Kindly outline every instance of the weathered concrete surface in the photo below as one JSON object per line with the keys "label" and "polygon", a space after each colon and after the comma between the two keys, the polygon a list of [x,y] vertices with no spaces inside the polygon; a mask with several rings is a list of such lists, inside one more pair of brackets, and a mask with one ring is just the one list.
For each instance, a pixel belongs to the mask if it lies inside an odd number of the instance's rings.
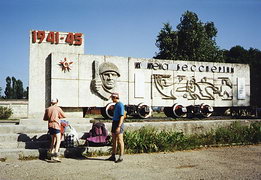
{"label": "weathered concrete surface", "polygon": [[12,161],[0,162],[0,179],[47,179],[61,179],[65,180],[92,179],[118,180],[122,179],[131,180],[135,179],[144,180],[158,179],[165,180],[174,179],[211,180],[216,179],[220,180],[227,179],[246,179],[257,180],[261,179],[261,145],[256,145],[254,146],[228,147],[216,148],[211,148],[189,151],[180,151],[172,153],[137,154],[133,155],[125,155],[123,163],[116,163],[109,161],[104,161],[108,156],[84,159],[62,158],[62,163],[58,164],[54,164],[39,160],[23,161]]}

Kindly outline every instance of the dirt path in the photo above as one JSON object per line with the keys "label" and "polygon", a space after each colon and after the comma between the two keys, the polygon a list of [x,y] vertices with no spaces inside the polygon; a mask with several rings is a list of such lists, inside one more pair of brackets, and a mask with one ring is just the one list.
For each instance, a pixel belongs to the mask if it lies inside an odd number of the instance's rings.
{"label": "dirt path", "polygon": [[125,155],[123,163],[116,163],[103,160],[107,157],[102,157],[83,159],[62,159],[62,163],[57,164],[53,164],[40,160],[5,162],[0,162],[0,179],[31,179],[35,180],[48,179],[78,179],[128,179],[132,180],[149,179],[209,179],[261,179],[261,145],[257,145],[253,146],[229,147],[203,149],[190,151],[182,151],[171,153],[139,154],[133,155]]}

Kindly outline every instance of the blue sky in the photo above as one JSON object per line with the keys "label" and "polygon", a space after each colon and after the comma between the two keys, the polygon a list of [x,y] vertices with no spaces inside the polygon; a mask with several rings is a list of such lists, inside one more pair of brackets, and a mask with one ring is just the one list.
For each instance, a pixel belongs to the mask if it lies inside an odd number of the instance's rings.
{"label": "blue sky", "polygon": [[175,30],[183,13],[188,10],[196,13],[202,22],[213,21],[218,31],[216,39],[217,45],[222,49],[229,49],[236,45],[240,45],[247,49],[251,47],[261,50],[261,1],[259,0],[0,0],[0,35],[1,39],[0,48],[0,87],[2,87],[2,96],[5,86],[5,78],[8,76],[13,76],[23,81],[24,87],[28,86],[29,68],[29,32],[31,29],[38,30],[44,30],[66,32],[80,32],[85,34],[85,54],[106,55],[145,58],[152,58],[158,50],[155,44],[156,38],[164,23],[169,22]]}

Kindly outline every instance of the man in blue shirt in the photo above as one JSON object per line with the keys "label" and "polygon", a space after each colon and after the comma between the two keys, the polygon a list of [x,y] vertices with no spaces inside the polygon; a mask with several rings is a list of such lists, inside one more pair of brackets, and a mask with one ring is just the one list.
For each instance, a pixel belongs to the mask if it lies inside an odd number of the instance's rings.
{"label": "man in blue shirt", "polygon": [[[117,93],[112,93],[111,98],[114,103],[116,103],[114,107],[114,110],[112,126],[111,133],[112,131],[112,144],[113,142],[112,150],[112,154],[110,158],[107,160],[115,161],[116,163],[121,162],[123,161],[124,145],[123,137],[124,127],[124,107],[123,103],[119,101],[119,94]],[[117,161],[115,156],[117,149],[117,145],[119,145],[120,151],[119,157]]]}

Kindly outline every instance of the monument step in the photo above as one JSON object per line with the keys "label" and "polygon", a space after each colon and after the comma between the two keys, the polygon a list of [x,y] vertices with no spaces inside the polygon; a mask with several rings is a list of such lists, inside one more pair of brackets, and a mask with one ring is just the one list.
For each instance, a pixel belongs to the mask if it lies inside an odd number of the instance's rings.
{"label": "monument step", "polygon": [[[12,125],[0,125],[0,134],[15,134],[20,133],[24,134],[41,133],[47,133],[48,130],[47,125]],[[78,132],[89,132],[90,128],[91,130],[92,124],[90,123],[86,124],[73,124],[72,127]]]}
{"label": "monument step", "polygon": [[19,125],[0,125],[0,134],[6,134],[10,133],[8,134],[24,133],[42,133],[47,132],[47,126],[39,126],[31,125],[33,126]]}
{"label": "monument step", "polygon": [[41,133],[35,134],[37,133],[31,134],[26,134],[20,133],[12,134],[8,133],[10,134],[0,134],[0,142],[25,142],[35,140],[41,140],[39,139],[43,140],[47,139],[46,134],[45,132],[45,134]]}
{"label": "monument step", "polygon": [[[50,138],[50,136],[45,133],[34,133],[28,134],[18,133],[16,134],[0,134],[0,142],[20,142],[37,141],[46,140]],[[84,132],[76,132],[78,133],[78,137],[81,138],[86,133]]]}
{"label": "monument step", "polygon": [[50,141],[46,140],[45,141],[41,140],[43,141],[36,141],[20,142],[0,142],[0,149],[29,149],[47,148],[49,147]]}
{"label": "monument step", "polygon": [[[89,124],[92,119],[93,121],[93,118],[65,118],[61,120],[63,120],[70,122],[68,123],[72,125],[77,124]],[[47,121],[42,121],[44,120],[37,118],[39,119],[20,119],[20,120],[19,124],[22,125],[41,125],[39,124],[43,125],[47,124]]]}

